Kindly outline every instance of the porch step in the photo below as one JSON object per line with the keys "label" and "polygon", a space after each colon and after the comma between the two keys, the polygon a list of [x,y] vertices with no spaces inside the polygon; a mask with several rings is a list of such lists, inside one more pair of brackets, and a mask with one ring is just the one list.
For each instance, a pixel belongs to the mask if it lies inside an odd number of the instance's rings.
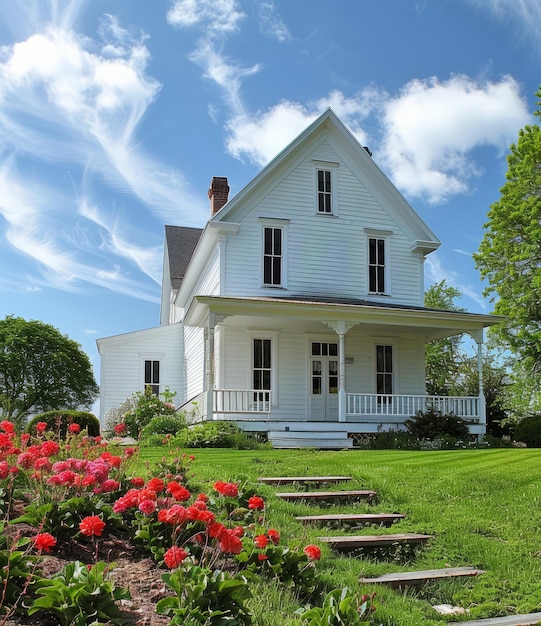
{"label": "porch step", "polygon": [[352,536],[318,537],[319,541],[329,544],[331,548],[338,550],[380,546],[387,546],[395,544],[421,544],[433,538],[433,535],[428,535],[412,533],[406,533],[402,534],[396,534],[369,536],[370,535]]}
{"label": "porch step", "polygon": [[448,625],[457,626],[533,626],[539,624],[541,621],[541,612],[536,613],[492,618],[463,622],[447,622]]}
{"label": "porch step", "polygon": [[314,483],[322,485],[330,483],[334,483],[347,482],[351,480],[352,476],[314,476],[298,477],[292,476],[294,477],[260,477],[257,481],[267,484],[272,484],[277,485],[297,483],[300,484]]}
{"label": "porch step", "polygon": [[275,448],[292,448],[311,447],[321,449],[340,449],[353,447],[353,440],[349,438],[347,431],[310,431],[304,430],[284,431],[268,431],[268,439]]}
{"label": "porch step", "polygon": [[323,515],[301,516],[294,518],[303,523],[308,523],[313,522],[317,523],[336,522],[347,523],[389,525],[407,516],[405,514],[389,513],[376,513],[374,514],[333,514]]}
{"label": "porch step", "polygon": [[328,492],[324,491],[310,492],[275,493],[276,496],[283,499],[293,501],[305,501],[310,500],[325,501],[329,501],[349,499],[366,499],[371,501],[377,496],[377,492],[369,490],[352,490],[348,491],[344,491]]}
{"label": "porch step", "polygon": [[418,585],[426,582],[430,580],[461,577],[477,576],[485,572],[484,570],[471,567],[456,567],[452,568],[448,568],[420,571],[415,571],[385,574],[376,578],[360,578],[360,583],[375,584],[386,584],[392,587],[401,587]]}

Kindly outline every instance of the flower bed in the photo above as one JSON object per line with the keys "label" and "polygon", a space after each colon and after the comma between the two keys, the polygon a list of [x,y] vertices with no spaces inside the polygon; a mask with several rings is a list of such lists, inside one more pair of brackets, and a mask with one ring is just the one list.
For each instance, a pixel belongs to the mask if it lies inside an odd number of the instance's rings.
{"label": "flower bed", "polygon": [[[250,583],[257,579],[274,579],[292,590],[303,604],[312,603],[323,591],[314,565],[322,554],[318,546],[293,549],[282,543],[279,531],[266,525],[266,502],[250,485],[218,480],[204,492],[192,487],[194,456],[182,455],[155,465],[149,478],[130,475],[130,466],[138,450],[132,446],[119,451],[98,438],[69,427],[66,441],[60,442],[39,422],[34,433],[18,435],[10,421],[0,423],[0,509],[3,519],[0,530],[0,582],[4,590],[0,600],[0,620],[12,619],[21,624],[34,617],[39,623],[82,624],[130,623],[123,608],[129,600],[129,590],[115,583],[112,543],[119,542],[140,562],[148,559],[165,584],[167,592],[156,598],[155,609],[167,624],[252,624],[247,602],[251,594]],[[77,552],[77,558],[66,563],[58,572],[47,571],[47,558],[66,556],[66,550]],[[355,610],[359,625],[367,606]]]}

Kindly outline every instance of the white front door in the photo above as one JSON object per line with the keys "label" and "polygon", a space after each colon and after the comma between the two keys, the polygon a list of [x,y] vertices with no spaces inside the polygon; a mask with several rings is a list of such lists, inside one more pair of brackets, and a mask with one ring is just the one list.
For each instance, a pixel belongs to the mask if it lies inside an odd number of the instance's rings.
{"label": "white front door", "polygon": [[338,343],[311,341],[310,368],[310,411],[309,416],[311,421],[338,421],[338,394],[339,376]]}

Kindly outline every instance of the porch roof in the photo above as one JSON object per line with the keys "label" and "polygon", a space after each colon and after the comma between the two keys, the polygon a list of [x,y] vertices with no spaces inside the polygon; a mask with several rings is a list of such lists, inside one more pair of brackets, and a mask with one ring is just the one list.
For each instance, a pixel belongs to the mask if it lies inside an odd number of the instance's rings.
{"label": "porch roof", "polygon": [[499,316],[434,309],[388,302],[373,301],[364,299],[317,297],[300,295],[273,297],[223,296],[210,296],[198,295],[193,298],[185,317],[185,324],[189,326],[205,326],[210,312],[227,317],[234,316],[277,317],[326,323],[333,322],[346,322],[350,326],[360,324],[371,326],[374,330],[392,327],[424,334],[427,341],[464,333],[477,334],[485,328],[500,323],[504,318]]}

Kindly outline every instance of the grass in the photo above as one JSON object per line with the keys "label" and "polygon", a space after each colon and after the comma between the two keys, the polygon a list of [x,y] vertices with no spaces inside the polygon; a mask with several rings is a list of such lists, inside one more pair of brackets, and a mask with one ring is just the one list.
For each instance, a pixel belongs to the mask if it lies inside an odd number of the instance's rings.
{"label": "grass", "polygon": [[[406,518],[390,528],[367,527],[353,532],[368,534],[414,532],[436,535],[427,545],[414,551],[402,549],[365,555],[340,555],[321,544],[323,555],[317,567],[328,589],[347,586],[366,594],[376,590],[374,624],[414,626],[446,623],[449,619],[438,615],[431,605],[449,604],[470,610],[468,616],[453,619],[474,619],[541,611],[541,450],[529,449],[461,450],[425,452],[393,451],[362,451],[264,450],[249,451],[202,449],[194,451],[194,481],[201,485],[211,484],[216,480],[248,482],[253,486],[260,476],[351,475],[352,482],[337,485],[336,489],[372,489],[378,492],[378,503],[371,506],[366,503],[335,505],[336,512],[398,512],[407,514]],[[319,504],[289,503],[274,497],[274,492],[290,490],[260,484],[258,491],[267,501],[266,523],[280,531],[284,541],[293,546],[316,542],[319,535],[352,533],[347,527],[339,530],[302,525],[293,518],[297,515],[325,513],[332,509]],[[379,586],[359,585],[359,576],[375,576],[396,571],[419,570],[466,565],[485,569],[486,573],[476,578],[432,583],[406,593]],[[296,600],[267,584],[263,592],[254,593],[252,608],[255,624],[262,626],[280,623],[286,626],[301,623],[293,614]],[[162,448],[142,448],[141,461],[159,461],[166,451]]]}

